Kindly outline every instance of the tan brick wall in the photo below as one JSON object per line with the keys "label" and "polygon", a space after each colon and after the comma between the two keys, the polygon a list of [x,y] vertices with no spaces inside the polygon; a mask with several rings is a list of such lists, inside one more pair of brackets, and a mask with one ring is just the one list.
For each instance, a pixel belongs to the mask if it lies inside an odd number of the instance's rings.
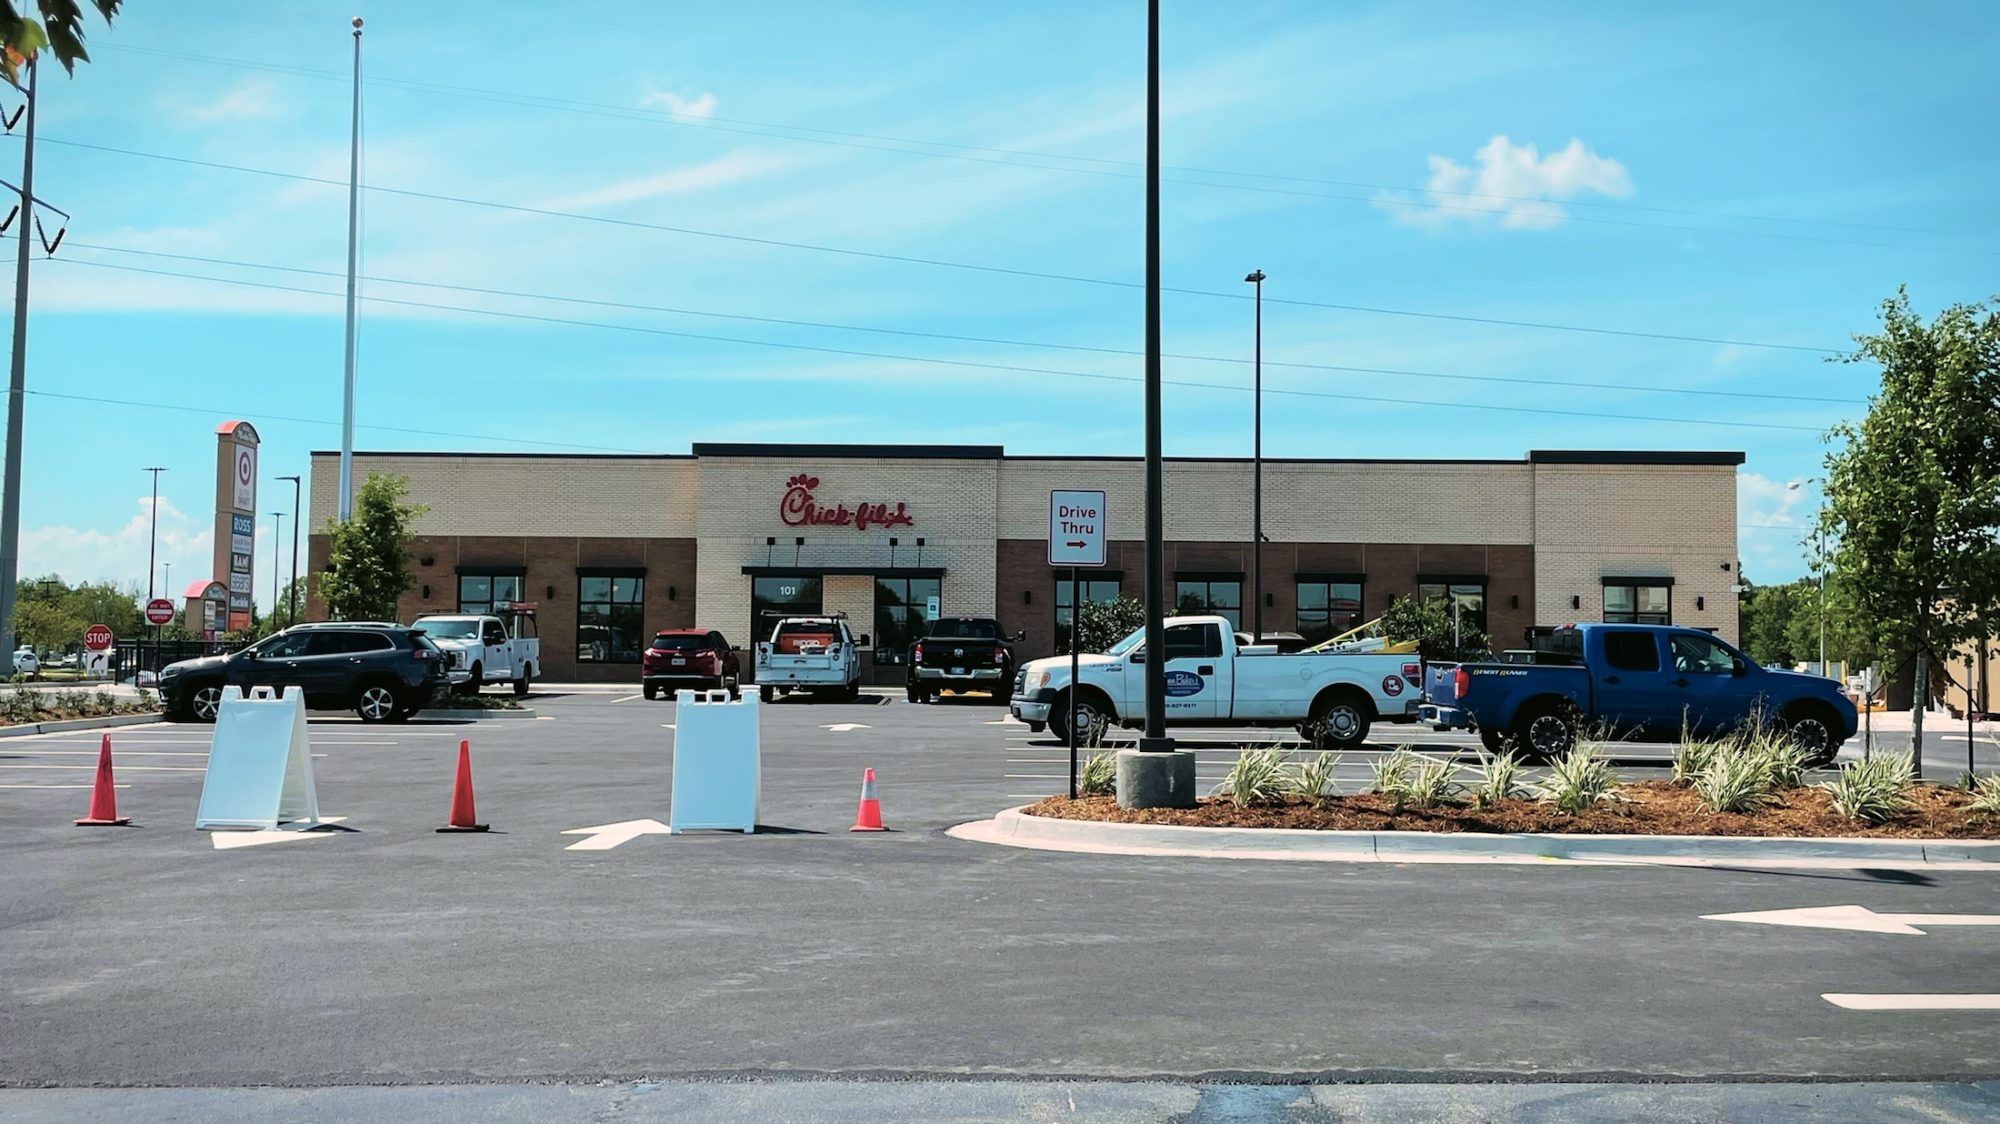
{"label": "tan brick wall", "polygon": [[[555,534],[588,537],[694,537],[696,529],[698,471],[692,457],[666,458],[418,456],[357,453],[353,461],[356,490],[371,472],[401,475],[409,480],[408,500],[428,507],[416,523],[417,533],[437,535]],[[338,456],[317,454],[311,460],[310,530],[320,530],[338,509]]]}
{"label": "tan brick wall", "polygon": [[[1264,532],[1272,542],[1447,542],[1524,544],[1532,541],[1532,476],[1527,463],[1401,464],[1267,462],[1264,467]],[[1048,491],[1059,488],[1101,488],[1106,491],[1112,537],[1144,539],[1143,463],[1136,461],[1008,460],[999,469],[999,531],[1002,538],[1046,538]],[[1185,541],[1250,541],[1253,469],[1249,462],[1169,462],[1163,468],[1166,538]]]}
{"label": "tan brick wall", "polygon": [[1535,466],[1536,624],[1602,620],[1602,578],[1610,576],[1673,576],[1672,609],[1673,623],[1716,629],[1721,637],[1734,643],[1738,633],[1737,600],[1736,470],[1733,466],[1636,466],[1543,464]]}
{"label": "tan brick wall", "polygon": [[823,609],[829,613],[843,613],[847,615],[850,628],[858,640],[862,634],[873,634],[874,588],[874,577],[865,575],[829,575],[823,581]]}
{"label": "tan brick wall", "polygon": [[[994,607],[996,462],[989,460],[756,459],[707,457],[700,460],[699,579],[703,593],[702,624],[721,629],[735,641],[750,619],[750,578],[741,572],[746,565],[943,567],[942,610],[950,614],[990,615]],[[824,506],[903,502],[914,523],[894,529],[786,526],[779,514],[788,478],[803,471],[820,479],[815,499]],[[857,581],[867,597],[854,617],[856,632],[873,632],[873,578],[828,578],[825,597],[831,610],[835,581]]]}

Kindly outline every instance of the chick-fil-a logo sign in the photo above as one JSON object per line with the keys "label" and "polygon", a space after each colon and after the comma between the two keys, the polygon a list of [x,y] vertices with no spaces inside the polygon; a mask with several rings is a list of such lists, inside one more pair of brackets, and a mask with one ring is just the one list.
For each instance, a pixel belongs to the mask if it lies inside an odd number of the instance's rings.
{"label": "chick-fil-a logo sign", "polygon": [[843,503],[831,507],[823,506],[816,501],[814,493],[821,483],[818,477],[803,474],[790,477],[781,505],[781,519],[788,526],[850,526],[859,531],[864,531],[872,527],[891,528],[913,525],[913,521],[902,501],[892,506],[886,503],[862,503],[852,508]]}

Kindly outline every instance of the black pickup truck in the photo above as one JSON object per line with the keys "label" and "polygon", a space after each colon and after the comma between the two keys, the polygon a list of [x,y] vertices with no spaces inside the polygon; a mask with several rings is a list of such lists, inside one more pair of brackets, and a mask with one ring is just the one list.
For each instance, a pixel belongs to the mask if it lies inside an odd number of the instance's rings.
{"label": "black pickup truck", "polygon": [[997,620],[989,618],[955,617],[932,621],[926,635],[912,645],[908,662],[907,700],[913,703],[934,701],[943,691],[989,691],[994,704],[1007,704],[1015,671],[1015,660],[1009,644],[1024,639],[1024,632],[1008,637]]}

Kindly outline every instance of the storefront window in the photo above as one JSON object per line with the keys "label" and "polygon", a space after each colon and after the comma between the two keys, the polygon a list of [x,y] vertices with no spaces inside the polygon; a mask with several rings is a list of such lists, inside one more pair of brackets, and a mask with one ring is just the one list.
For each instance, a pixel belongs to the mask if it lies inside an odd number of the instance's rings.
{"label": "storefront window", "polygon": [[578,580],[577,659],[579,663],[638,663],[644,645],[643,596],[644,577],[636,576],[580,576]]}
{"label": "storefront window", "polygon": [[1298,581],[1296,586],[1297,630],[1310,644],[1317,644],[1348,631],[1361,623],[1362,587],[1358,581]]}
{"label": "storefront window", "polygon": [[1465,626],[1483,633],[1487,630],[1485,609],[1486,587],[1484,582],[1457,581],[1453,582],[1423,582],[1417,587],[1420,600],[1448,599],[1457,605],[1458,620]]}
{"label": "storefront window", "polygon": [[506,604],[522,600],[522,577],[517,575],[497,575],[463,574],[459,576],[458,612],[462,614],[493,614],[496,604]]}
{"label": "storefront window", "polygon": [[813,616],[823,613],[823,580],[817,576],[765,576],[752,578],[752,618],[750,644],[768,641],[781,618],[793,616]]}
{"label": "storefront window", "polygon": [[1233,631],[1241,628],[1242,584],[1240,579],[1183,579],[1177,581],[1175,608],[1180,614],[1217,614],[1229,619]]}
{"label": "storefront window", "polygon": [[907,662],[911,645],[923,636],[929,622],[927,607],[929,599],[941,595],[941,580],[936,578],[900,578],[878,577],[876,581],[874,645],[877,665],[900,665]]}
{"label": "storefront window", "polygon": [[1622,582],[1615,584],[1608,582],[1603,586],[1604,621],[1608,623],[1649,624],[1671,624],[1671,587],[1663,584],[1646,584],[1642,582]]}
{"label": "storefront window", "polygon": [[[1071,585],[1066,577],[1058,577],[1055,583],[1054,612],[1056,652],[1066,654],[1069,650],[1070,629],[1074,614],[1070,601]],[[1113,602],[1121,596],[1121,581],[1117,579],[1088,579],[1077,582],[1078,595],[1083,604]]]}

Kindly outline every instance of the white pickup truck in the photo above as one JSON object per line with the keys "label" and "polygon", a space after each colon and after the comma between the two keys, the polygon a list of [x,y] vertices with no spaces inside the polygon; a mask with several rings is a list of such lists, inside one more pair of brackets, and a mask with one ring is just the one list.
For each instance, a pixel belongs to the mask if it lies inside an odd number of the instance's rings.
{"label": "white pickup truck", "polygon": [[852,701],[859,696],[860,650],[868,644],[869,636],[854,637],[844,616],[789,617],[777,623],[769,640],[755,644],[755,677],[763,703],[773,702],[781,692],[803,691],[816,696],[823,694],[845,701]]}
{"label": "white pickup truck", "polygon": [[448,656],[448,678],[454,690],[464,693],[476,693],[484,684],[510,682],[515,695],[526,695],[539,662],[539,640],[534,636],[514,636],[499,616],[471,614],[438,614],[419,617],[412,625],[420,629]]}
{"label": "white pickup truck", "polygon": [[[1243,647],[1226,617],[1184,616],[1165,620],[1167,718],[1170,726],[1292,726],[1321,749],[1359,746],[1374,721],[1413,722],[1421,697],[1421,666],[1415,654],[1279,652],[1275,646]],[[1107,723],[1136,727],[1143,723],[1146,662],[1145,631],[1142,627],[1113,646],[1108,654],[1079,654],[1080,687],[1075,694],[1079,738]],[[1047,727],[1066,739],[1069,715],[1070,659],[1067,655],[1030,661],[1018,673],[1009,710],[1037,732]]]}

